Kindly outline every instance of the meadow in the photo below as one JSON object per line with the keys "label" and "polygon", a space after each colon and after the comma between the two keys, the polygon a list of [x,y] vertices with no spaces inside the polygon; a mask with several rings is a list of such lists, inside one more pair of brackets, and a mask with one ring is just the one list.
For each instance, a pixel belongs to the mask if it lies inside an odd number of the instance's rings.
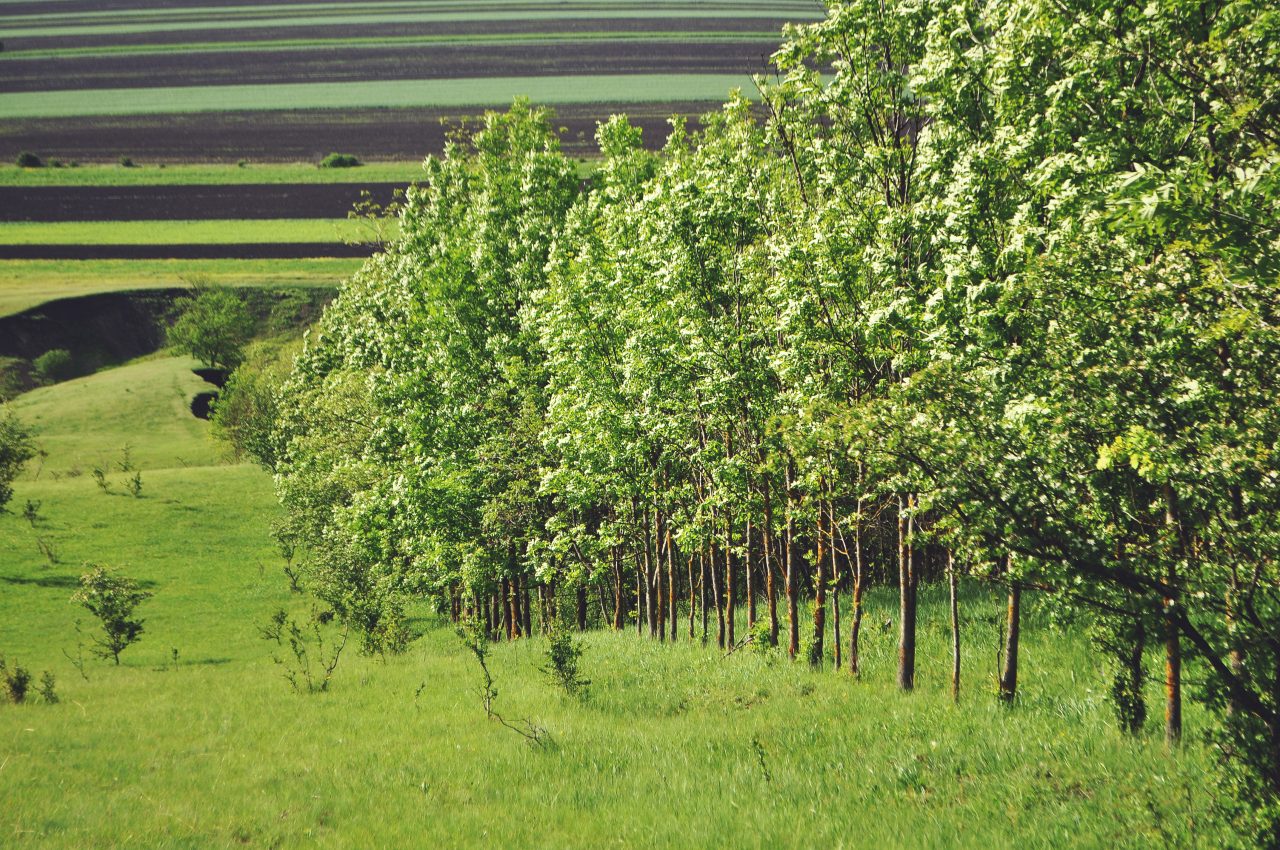
{"label": "meadow", "polygon": [[0,222],[0,245],[93,245],[98,244],[131,245],[269,243],[307,242],[320,243],[357,239],[364,235],[366,224],[348,219],[274,219],[267,228],[259,221],[240,219],[199,219],[195,220],[152,220],[53,222]]}
{"label": "meadow", "polygon": [[[0,833],[25,846],[58,847],[628,846],[635,847],[1211,847],[1220,843],[1204,786],[1210,756],[1193,738],[1168,753],[1153,730],[1135,739],[1116,732],[1099,663],[1080,634],[1027,615],[1021,695],[1014,708],[1000,707],[991,691],[1001,599],[978,584],[965,586],[965,689],[959,707],[945,693],[949,661],[945,600],[932,588],[923,595],[919,690],[906,696],[894,688],[895,635],[874,626],[895,615],[893,589],[876,589],[869,601],[862,681],[746,649],[726,656],[696,640],[663,645],[626,633],[592,632],[581,637],[589,694],[583,701],[565,696],[544,676],[546,642],[541,637],[495,646],[491,660],[501,713],[545,726],[551,743],[539,747],[485,717],[477,691],[479,669],[448,626],[424,609],[414,621],[422,635],[403,655],[364,658],[348,646],[327,694],[295,695],[270,657],[279,649],[258,634],[273,609],[306,612],[312,602],[290,592],[268,532],[278,514],[269,476],[255,467],[231,462],[187,408],[189,396],[207,386],[190,372],[194,362],[161,354],[114,370],[28,393],[14,404],[49,453],[18,481],[14,507],[37,500],[42,518],[33,529],[19,514],[0,515],[0,654],[35,671],[53,671],[61,703],[0,707]],[[81,676],[73,662],[93,625],[69,598],[85,561],[115,565],[156,594],[142,606],[146,632],[117,667],[90,657]],[[143,479],[140,498],[126,494],[124,473],[112,470],[104,494],[86,471],[121,462],[126,446]],[[35,538],[53,541],[59,563],[43,558]]]}

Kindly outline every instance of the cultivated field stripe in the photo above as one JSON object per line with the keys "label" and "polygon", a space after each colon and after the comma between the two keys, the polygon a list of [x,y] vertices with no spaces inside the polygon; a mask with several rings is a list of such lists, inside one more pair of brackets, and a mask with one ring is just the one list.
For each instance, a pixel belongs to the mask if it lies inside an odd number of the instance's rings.
{"label": "cultivated field stripe", "polygon": [[14,165],[0,165],[0,187],[115,187],[244,185],[249,184],[283,186],[298,184],[353,184],[360,188],[379,183],[408,183],[420,178],[423,170],[421,160],[408,162],[370,162],[359,167],[346,169],[320,168],[313,163],[261,164],[249,163],[242,167],[231,165],[179,164],[162,167],[146,166],[125,168],[117,165],[92,165],[69,168],[20,168]]}
{"label": "cultivated field stripe", "polygon": [[542,105],[624,102],[649,103],[722,100],[731,89],[754,90],[750,76],[733,74],[635,74],[617,75],[519,77],[272,84],[243,86],[202,86],[24,92],[0,96],[0,119],[214,112],[230,110],[317,109],[361,107],[429,107],[502,106],[523,95]]}
{"label": "cultivated field stripe", "polygon": [[363,15],[356,19],[346,16],[298,16],[252,19],[223,19],[193,22],[180,22],[55,26],[4,28],[0,33],[5,38],[29,38],[133,34],[163,32],[338,25],[441,23],[501,21],[546,21],[592,19],[721,19],[816,20],[821,17],[820,11],[806,14],[798,10],[786,15],[773,10],[751,9],[711,9],[695,6],[664,8],[629,8],[614,12],[607,10],[582,10],[432,13],[407,13],[388,15]]}
{"label": "cultivated field stripe", "polygon": [[341,242],[345,238],[359,238],[367,228],[364,224],[343,219],[279,219],[269,222],[235,219],[208,219],[204,220],[154,220],[119,222],[103,221],[81,222],[0,222],[0,245],[107,245],[224,244],[279,242]]}
{"label": "cultivated field stripe", "polygon": [[146,55],[172,53],[249,52],[274,52],[319,50],[340,51],[381,48],[453,45],[500,46],[594,42],[675,42],[691,44],[728,42],[777,44],[781,37],[777,30],[755,31],[683,31],[667,30],[639,31],[549,32],[518,35],[485,33],[367,38],[287,39],[252,41],[218,41],[115,45],[45,49],[12,49],[0,55],[0,61]]}

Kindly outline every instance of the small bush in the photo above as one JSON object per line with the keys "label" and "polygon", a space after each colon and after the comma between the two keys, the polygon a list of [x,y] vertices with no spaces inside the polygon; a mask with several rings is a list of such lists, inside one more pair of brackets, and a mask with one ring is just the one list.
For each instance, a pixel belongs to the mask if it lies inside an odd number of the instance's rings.
{"label": "small bush", "polygon": [[47,704],[55,704],[61,701],[55,691],[56,680],[54,676],[51,672],[46,670],[42,674],[39,689],[39,693],[42,700]]}
{"label": "small bush", "polygon": [[35,154],[28,151],[23,151],[17,156],[16,163],[18,167],[27,168],[42,168],[44,164],[40,157]]}
{"label": "small bush", "polygon": [[20,704],[24,702],[32,679],[28,670],[15,663],[12,669],[8,667],[5,659],[0,655],[0,678],[5,689],[6,695],[9,701],[15,704]]}
{"label": "small bush", "polygon": [[585,696],[590,681],[582,677],[578,666],[583,650],[573,639],[570,630],[559,624],[550,634],[547,656],[549,664],[544,669],[545,673],[570,696],[579,697]]}
{"label": "small bush", "polygon": [[331,153],[320,162],[319,167],[326,168],[348,168],[361,166],[363,164],[356,156],[348,154]]}
{"label": "small bush", "polygon": [[59,348],[48,351],[36,358],[32,363],[33,373],[44,382],[56,382],[66,380],[76,376],[75,366],[72,356],[68,350]]}
{"label": "small bush", "polygon": [[140,472],[136,472],[128,481],[127,485],[130,493],[135,498],[140,498],[142,489],[142,481]]}
{"label": "small bush", "polygon": [[133,160],[129,157],[123,155],[119,158],[118,162],[121,167],[128,168],[132,168],[137,167]]}

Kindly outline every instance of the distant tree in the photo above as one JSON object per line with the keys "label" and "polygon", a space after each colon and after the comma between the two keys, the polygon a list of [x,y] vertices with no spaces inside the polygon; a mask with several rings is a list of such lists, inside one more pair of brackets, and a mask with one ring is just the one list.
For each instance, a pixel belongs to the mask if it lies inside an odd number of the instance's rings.
{"label": "distant tree", "polygon": [[30,434],[11,413],[0,415],[0,511],[13,496],[12,482],[26,462],[36,455],[35,448]]}
{"label": "distant tree", "polygon": [[357,167],[362,165],[361,161],[355,156],[349,154],[331,153],[320,162],[320,167],[325,168],[344,168]]}
{"label": "distant tree", "polygon": [[37,155],[28,151],[21,151],[16,159],[16,163],[19,167],[26,168],[38,168],[43,167],[44,163]]}
{"label": "distant tree", "polygon": [[68,379],[75,376],[75,366],[71,353],[65,349],[58,348],[46,352],[35,359],[32,364],[33,372],[42,380],[48,382],[55,382]]}
{"label": "distant tree", "polygon": [[81,589],[71,597],[97,617],[103,629],[104,636],[95,640],[99,657],[113,659],[118,666],[121,651],[140,639],[143,630],[143,621],[133,617],[135,607],[153,595],[142,588],[136,580],[115,573],[99,565],[85,564],[91,570],[80,577]]}
{"label": "distant tree", "polygon": [[170,345],[194,357],[213,369],[234,369],[242,360],[242,349],[253,332],[253,319],[242,299],[229,289],[195,287],[192,295],[179,301],[180,316],[167,333]]}

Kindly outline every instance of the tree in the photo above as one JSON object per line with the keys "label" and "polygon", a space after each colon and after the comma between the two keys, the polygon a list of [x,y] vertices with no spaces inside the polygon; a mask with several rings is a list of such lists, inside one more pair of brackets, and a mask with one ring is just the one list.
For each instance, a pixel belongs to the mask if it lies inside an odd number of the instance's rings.
{"label": "tree", "polygon": [[97,617],[103,630],[103,637],[95,638],[98,656],[105,658],[111,657],[118,666],[120,653],[140,638],[143,631],[143,620],[133,618],[134,611],[139,604],[152,596],[151,592],[142,589],[136,580],[117,574],[100,565],[85,564],[91,569],[80,577],[81,588],[73,595],[72,600],[80,604]]}
{"label": "tree", "polygon": [[13,495],[12,484],[26,462],[35,456],[36,450],[30,434],[13,413],[0,411],[0,510],[4,510]]}
{"label": "tree", "polygon": [[211,369],[232,370],[241,362],[243,347],[252,335],[254,327],[253,318],[241,297],[228,288],[209,288],[199,285],[192,288],[192,294],[176,302],[181,314],[167,332],[170,345],[194,357]]}

